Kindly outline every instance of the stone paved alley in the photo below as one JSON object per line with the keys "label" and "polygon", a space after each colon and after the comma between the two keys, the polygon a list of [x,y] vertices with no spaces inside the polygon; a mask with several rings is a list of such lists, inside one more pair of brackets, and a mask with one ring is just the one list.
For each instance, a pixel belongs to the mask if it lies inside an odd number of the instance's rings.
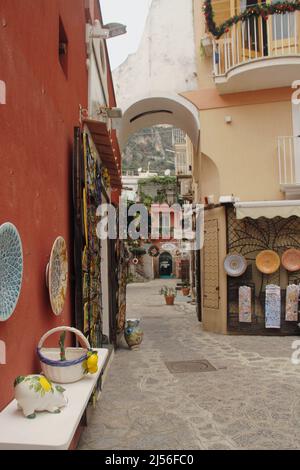
{"label": "stone paved alley", "polygon": [[[159,288],[167,282],[153,281],[145,284],[131,284],[128,289],[128,318],[141,317],[144,331],[144,340],[139,351],[130,351],[124,343],[116,353],[108,374],[102,395],[88,427],[81,438],[79,449],[295,449],[300,447],[300,367],[291,364],[292,337],[260,337],[222,336],[203,332],[196,318],[195,307],[177,298],[174,307],[165,306],[163,297],[158,294]],[[209,372],[172,374],[164,363],[170,361],[195,360],[206,359],[218,370]],[[167,281],[169,285],[176,281]]]}

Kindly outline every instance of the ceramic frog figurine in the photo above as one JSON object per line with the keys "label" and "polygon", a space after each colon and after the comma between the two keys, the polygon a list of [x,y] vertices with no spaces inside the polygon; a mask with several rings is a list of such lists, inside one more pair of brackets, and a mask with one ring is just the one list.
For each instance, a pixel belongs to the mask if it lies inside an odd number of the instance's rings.
{"label": "ceramic frog figurine", "polygon": [[63,393],[66,390],[62,387],[54,384],[43,375],[28,375],[26,376],[20,376],[16,378],[14,383],[15,397],[18,403],[18,408],[22,409],[24,416],[31,419],[36,417],[35,411],[47,411],[51,413],[59,413],[61,408],[67,405],[67,401]]}

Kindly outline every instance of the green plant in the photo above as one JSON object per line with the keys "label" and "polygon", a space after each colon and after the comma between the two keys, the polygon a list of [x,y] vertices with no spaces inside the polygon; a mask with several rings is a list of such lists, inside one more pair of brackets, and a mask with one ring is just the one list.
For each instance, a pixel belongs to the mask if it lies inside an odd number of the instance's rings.
{"label": "green plant", "polygon": [[133,255],[138,256],[142,256],[146,254],[146,252],[145,248],[141,247],[134,247],[130,248],[130,251]]}
{"label": "green plant", "polygon": [[289,13],[300,10],[300,4],[299,0],[296,0],[292,2],[286,1],[279,1],[275,3],[271,3],[254,4],[249,6],[239,14],[231,17],[219,25],[216,24],[215,19],[215,14],[213,9],[212,0],[204,0],[203,10],[208,31],[218,39],[225,33],[228,32],[231,26],[240,22],[245,22],[248,18],[255,17],[257,18],[261,16],[263,20],[267,20],[269,15]]}
{"label": "green plant", "polygon": [[63,331],[60,336],[59,342],[60,352],[60,360],[62,361],[66,361],[65,348],[65,343],[66,331]]}
{"label": "green plant", "polygon": [[126,278],[126,284],[134,283],[134,277],[132,273],[128,273],[127,277]]}
{"label": "green plant", "polygon": [[175,289],[174,288],[166,287],[168,286],[164,286],[159,290],[160,295],[164,295],[166,297],[176,297],[177,293]]}
{"label": "green plant", "polygon": [[190,283],[188,281],[184,281],[182,285],[182,288],[189,288],[190,287]]}

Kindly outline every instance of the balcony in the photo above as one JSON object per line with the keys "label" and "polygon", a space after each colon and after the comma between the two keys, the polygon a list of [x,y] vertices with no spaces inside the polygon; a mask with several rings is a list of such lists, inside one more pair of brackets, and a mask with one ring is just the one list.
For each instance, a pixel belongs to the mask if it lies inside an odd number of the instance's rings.
{"label": "balcony", "polygon": [[191,175],[188,179],[186,175],[182,180],[179,176],[178,180],[180,187],[180,195],[185,199],[192,199],[193,197],[193,186],[192,179]]}
{"label": "balcony", "polygon": [[280,188],[285,194],[287,199],[300,199],[300,136],[280,136],[278,139],[278,156],[279,178]]}
{"label": "balcony", "polygon": [[192,176],[192,166],[185,163],[181,164],[177,164],[175,170],[177,178],[178,177],[188,177],[188,178]]}
{"label": "balcony", "polygon": [[299,78],[300,58],[299,30],[300,12],[296,11],[284,14],[274,14],[265,19],[261,17],[251,17],[244,21],[233,25],[220,39],[213,41],[213,74],[215,84],[220,94],[289,86],[295,79]]}

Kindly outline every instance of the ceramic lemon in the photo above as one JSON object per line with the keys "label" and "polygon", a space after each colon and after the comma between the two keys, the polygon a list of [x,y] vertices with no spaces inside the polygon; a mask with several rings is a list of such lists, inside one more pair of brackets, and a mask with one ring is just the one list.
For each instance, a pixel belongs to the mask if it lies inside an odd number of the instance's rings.
{"label": "ceramic lemon", "polygon": [[88,356],[86,361],[83,362],[83,366],[85,370],[85,373],[95,374],[98,370],[98,353],[94,351],[89,351],[87,355]]}

